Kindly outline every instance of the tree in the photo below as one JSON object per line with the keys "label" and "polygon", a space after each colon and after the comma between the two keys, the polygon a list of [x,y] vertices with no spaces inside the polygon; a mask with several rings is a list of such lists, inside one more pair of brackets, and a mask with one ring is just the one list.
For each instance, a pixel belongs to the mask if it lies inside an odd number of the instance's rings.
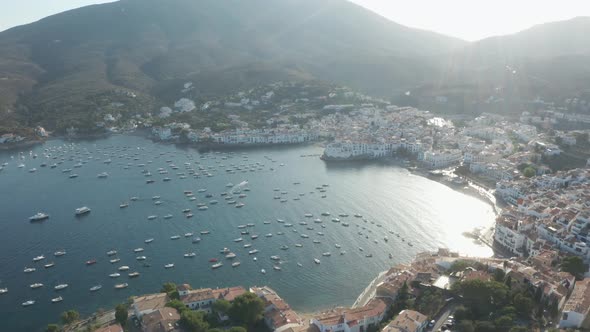
{"label": "tree", "polygon": [[531,331],[525,327],[521,326],[515,326],[517,327],[513,327],[508,331],[511,332],[526,332]]}
{"label": "tree", "polygon": [[505,272],[501,269],[497,268],[494,272],[493,277],[494,275],[494,280],[498,282],[504,282],[505,274]]}
{"label": "tree", "polygon": [[475,323],[475,331],[480,332],[495,332],[496,330],[495,325],[492,323],[488,321],[478,321],[476,322]]}
{"label": "tree", "polygon": [[521,314],[526,316],[530,315],[532,309],[534,305],[534,303],[532,299],[524,294],[520,293],[519,293],[514,296],[513,300],[513,304],[517,311]]}
{"label": "tree", "polygon": [[177,287],[175,283],[169,282],[167,282],[163,284],[161,289],[160,292],[169,294],[175,291],[176,291]]}
{"label": "tree", "polygon": [[229,332],[247,332],[247,330],[243,327],[235,326],[237,327],[231,327],[229,330]]}
{"label": "tree", "polygon": [[523,172],[524,176],[530,178],[536,175],[536,171],[534,167],[530,166],[529,166],[525,168]]}
{"label": "tree", "polygon": [[60,330],[59,326],[56,324],[48,324],[45,330],[47,332],[59,332]]}
{"label": "tree", "polygon": [[505,331],[509,330],[512,327],[513,323],[513,318],[509,316],[502,316],[493,321],[495,325],[498,330]]}
{"label": "tree", "polygon": [[62,313],[61,315],[61,319],[62,321],[65,325],[70,324],[78,320],[80,316],[78,312],[75,310],[69,310],[67,311]]}
{"label": "tree", "polygon": [[183,302],[179,300],[175,299],[173,300],[172,300],[167,303],[166,302],[166,307],[170,307],[176,309],[180,315],[183,311],[188,310],[189,310]]}
{"label": "tree", "polygon": [[184,310],[180,315],[180,324],[186,329],[191,332],[205,332],[208,330],[209,324],[204,321],[204,313],[199,311]]}
{"label": "tree", "polygon": [[563,259],[561,265],[561,270],[570,273],[576,277],[577,279],[581,279],[584,273],[588,271],[588,265],[584,263],[582,259],[578,256],[568,256]]}
{"label": "tree", "polygon": [[229,313],[232,305],[231,304],[229,301],[222,299],[221,299],[214,302],[213,307],[213,311],[217,313],[221,313],[225,314]]}
{"label": "tree", "polygon": [[123,326],[125,326],[128,318],[128,309],[126,305],[122,304],[118,304],[115,309],[115,317],[116,321],[120,323]]}
{"label": "tree", "polygon": [[512,279],[510,275],[506,277],[505,282],[505,284],[510,290],[512,286]]}
{"label": "tree", "polygon": [[231,318],[248,326],[252,325],[261,319],[264,309],[264,303],[257,295],[253,293],[248,292],[235,298],[231,307],[229,314]]}
{"label": "tree", "polygon": [[459,321],[456,325],[456,330],[460,332],[475,332],[475,328],[473,323],[469,320],[461,320],[463,321]]}
{"label": "tree", "polygon": [[464,306],[461,306],[457,307],[454,314],[454,318],[458,321],[467,320],[470,316],[469,310],[465,307]]}

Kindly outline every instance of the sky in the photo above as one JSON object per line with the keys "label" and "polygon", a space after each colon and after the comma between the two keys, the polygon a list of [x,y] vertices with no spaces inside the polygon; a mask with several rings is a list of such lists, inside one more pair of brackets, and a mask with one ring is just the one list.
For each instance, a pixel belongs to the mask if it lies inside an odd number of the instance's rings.
{"label": "sky", "polygon": [[[396,22],[404,25],[433,31],[471,41],[493,36],[513,33],[523,30],[536,24],[569,19],[578,16],[590,16],[590,0],[410,0],[350,0]],[[11,27],[33,22],[47,16],[86,5],[109,2],[114,0],[0,0],[0,32]]]}

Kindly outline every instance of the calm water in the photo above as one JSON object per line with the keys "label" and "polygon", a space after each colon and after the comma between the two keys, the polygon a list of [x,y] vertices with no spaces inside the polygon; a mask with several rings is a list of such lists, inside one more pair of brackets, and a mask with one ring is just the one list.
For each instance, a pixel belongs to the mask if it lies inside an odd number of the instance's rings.
{"label": "calm water", "polygon": [[[491,225],[494,218],[493,210],[488,204],[395,166],[363,164],[327,165],[317,157],[300,157],[321,152],[318,146],[199,154],[196,150],[152,143],[140,137],[116,136],[104,140],[74,143],[55,140],[34,148],[35,159],[26,151],[22,160],[15,152],[0,152],[0,163],[8,163],[0,173],[0,286],[10,291],[0,297],[0,319],[9,331],[38,331],[48,323],[58,321],[60,312],[74,308],[85,314],[123,302],[131,295],[158,291],[163,282],[189,283],[194,287],[271,285],[296,309],[306,311],[337,305],[350,305],[376,274],[394,264],[409,261],[418,252],[444,246],[472,255],[491,255],[491,250],[462,236],[462,232]],[[247,204],[240,209],[228,204],[219,194],[228,190],[227,183],[237,184],[249,181],[247,197],[235,200]],[[142,273],[139,278],[129,280],[125,272],[117,279],[108,278],[123,264]],[[255,223],[249,233],[261,235],[255,241],[244,235],[244,242],[236,243],[232,240],[241,236],[237,225]],[[219,252],[224,246],[236,253],[242,265],[234,269]],[[39,211],[47,212],[52,217],[43,223],[30,223],[27,218]],[[196,178],[187,173],[190,167],[201,173],[199,166],[206,167],[213,176]],[[93,210],[83,218],[74,217],[74,209],[85,205]],[[226,263],[220,269],[212,270],[208,261],[213,256]],[[112,249],[118,250],[119,263],[110,264],[106,252]],[[206,203],[212,199],[220,201],[205,211],[197,211],[197,203]],[[270,255],[281,256],[281,271],[274,271]],[[203,240],[198,245],[182,235],[192,231]],[[141,198],[122,210],[118,205],[134,196]],[[155,183],[147,185],[142,169],[150,170]],[[144,254],[151,267],[145,267],[134,258]],[[181,211],[187,207],[193,210],[194,218],[186,219]],[[52,288],[59,283],[69,283],[68,289],[57,292]],[[129,282],[128,289],[114,290],[113,284]],[[340,213],[349,213],[340,223],[330,221]],[[90,293],[89,288],[97,283],[104,286],[99,292]],[[197,199],[191,202],[183,193],[191,189]],[[54,258],[53,252],[65,248],[67,255]],[[27,300],[37,300],[35,305],[24,308],[20,304]],[[51,305],[50,300],[60,294],[64,302]],[[43,282],[44,288],[31,290],[29,284]],[[259,249],[256,262],[246,251]],[[195,251],[198,255],[191,259],[182,257],[184,253]],[[24,267],[36,267],[37,271],[30,274],[23,273]],[[153,195],[161,196],[162,205],[154,205]],[[45,261],[33,263],[32,258],[44,254]],[[55,267],[46,270],[42,264],[55,261]],[[97,265],[85,266],[88,259],[97,259]],[[96,178],[100,172],[108,172],[108,179]],[[315,188],[328,183],[325,194]],[[175,263],[175,269],[163,269],[166,263]],[[140,255],[132,251],[137,247],[146,248]],[[272,198],[277,195],[287,198],[287,203]],[[319,216],[326,228],[312,221]],[[200,230],[210,230],[210,235],[198,235]],[[252,249],[242,248],[245,243],[253,243]],[[330,211],[331,217],[320,216],[323,211]],[[159,174],[158,168],[168,170],[169,174]],[[155,238],[154,243],[144,244],[147,238]],[[54,170],[48,166],[63,160]],[[321,265],[313,264],[313,258],[321,259]],[[368,221],[353,217],[358,212]],[[173,214],[173,219],[162,219],[165,214]],[[147,220],[148,215],[158,215],[156,220]],[[181,235],[179,240],[170,240],[172,235]],[[313,213],[313,218],[304,218],[305,213]],[[282,245],[290,246],[288,250],[279,250]],[[281,218],[293,228],[278,222]],[[330,250],[332,257],[321,257]],[[62,169],[72,169],[71,173],[62,173]],[[68,178],[73,173],[79,174],[78,178]],[[201,188],[207,189],[206,193],[198,193]],[[185,179],[176,173],[186,173]],[[204,198],[210,192],[214,198]]]}

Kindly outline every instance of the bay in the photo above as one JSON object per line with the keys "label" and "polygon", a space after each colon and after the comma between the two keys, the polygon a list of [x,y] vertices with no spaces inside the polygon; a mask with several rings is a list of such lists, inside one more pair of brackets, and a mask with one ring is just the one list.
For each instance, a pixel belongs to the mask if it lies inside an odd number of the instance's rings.
{"label": "bay", "polygon": [[[7,163],[0,175],[0,287],[10,291],[0,297],[0,314],[4,327],[11,331],[40,331],[47,323],[58,322],[60,312],[74,308],[86,316],[100,308],[109,308],[133,295],[157,292],[164,282],[189,283],[195,288],[212,287],[267,285],[273,288],[296,310],[309,311],[340,305],[351,305],[359,294],[378,273],[398,263],[408,262],[419,252],[445,247],[473,256],[490,256],[492,250],[463,236],[463,232],[492,225],[495,213],[489,204],[426,178],[410,174],[406,169],[389,164],[367,163],[327,164],[318,158],[323,148],[316,146],[281,147],[200,152],[195,149],[154,143],[139,136],[113,136],[102,140],[71,142],[56,139],[23,152],[21,160],[17,152],[0,152],[0,164]],[[234,199],[245,204],[241,209],[227,203],[220,193],[231,191],[227,184],[244,183],[237,187],[246,197]],[[108,278],[121,264],[141,273],[140,278],[128,279],[125,272],[117,279]],[[218,252],[225,247],[232,249],[241,265],[235,268]],[[31,223],[27,218],[40,211],[51,214],[45,222]],[[86,205],[93,211],[84,217],[74,217],[74,209]],[[119,264],[110,264],[106,251],[118,250]],[[271,255],[281,256],[281,271],[274,271]],[[210,258],[217,258],[225,264],[219,269],[211,270]],[[248,235],[241,235],[238,226],[253,223]],[[203,240],[195,244],[183,234],[192,232]],[[57,293],[52,287],[67,282],[70,287]],[[135,259],[137,255],[147,256],[148,268]],[[129,288],[114,290],[115,283],[129,282]],[[52,253],[61,249],[68,251],[64,257],[54,257]],[[92,294],[88,288],[99,283],[104,287]],[[43,282],[44,288],[31,290],[29,284]],[[194,218],[186,218],[181,211],[191,208]],[[60,294],[64,302],[52,304],[50,299]],[[29,307],[20,306],[25,300],[35,300],[36,304]],[[34,267],[38,270],[30,274],[23,273],[24,267]],[[42,254],[47,258],[34,264],[32,258]],[[196,198],[193,202],[183,193],[191,190]],[[197,203],[206,203],[208,210],[197,210]],[[190,168],[201,174],[198,179],[189,174]],[[154,205],[153,196],[160,196],[161,205]],[[187,252],[196,252],[195,258],[183,258]],[[85,261],[96,258],[97,264],[86,266]],[[56,262],[53,268],[42,267],[49,261]],[[96,176],[103,172],[110,174],[105,180]],[[146,249],[140,255],[132,251],[139,247]],[[258,255],[247,255],[251,249],[259,249]],[[167,263],[175,263],[174,269],[164,269]],[[313,258],[321,258],[321,265],[313,264]],[[129,207],[120,209],[121,202],[129,202]],[[314,218],[322,218],[322,224],[313,223]],[[207,203],[214,199],[220,201],[215,206]],[[143,243],[147,238],[155,238],[151,244]],[[250,234],[258,234],[259,238],[251,241]],[[198,235],[203,230],[211,231],[209,235]],[[64,159],[55,169],[49,166],[60,161]],[[145,169],[151,173],[150,178],[141,172]],[[181,235],[179,240],[170,240],[173,235]],[[328,258],[321,255],[325,252],[332,252]],[[146,219],[151,215],[159,216],[153,220]],[[244,242],[233,242],[243,236]],[[169,173],[160,175],[159,168]],[[242,247],[251,242],[252,248]]]}

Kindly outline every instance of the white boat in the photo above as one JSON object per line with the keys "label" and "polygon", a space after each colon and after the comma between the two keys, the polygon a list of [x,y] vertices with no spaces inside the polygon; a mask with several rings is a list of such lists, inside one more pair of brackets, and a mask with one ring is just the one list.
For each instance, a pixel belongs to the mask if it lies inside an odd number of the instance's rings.
{"label": "white boat", "polygon": [[44,268],[50,268],[55,266],[55,263],[53,262],[51,262],[46,264],[45,263]]}
{"label": "white boat", "polygon": [[264,236],[266,237],[272,237],[272,233],[269,233]]}
{"label": "white boat", "polygon": [[210,231],[200,231],[201,236],[202,235],[205,235],[210,234]]}
{"label": "white boat", "polygon": [[66,284],[60,284],[56,286],[55,285],[54,290],[61,290],[66,288],[70,285]]}
{"label": "white boat", "polygon": [[129,270],[129,266],[122,266],[117,269],[120,271],[124,271]]}
{"label": "white boat", "polygon": [[202,205],[204,206],[200,206],[199,205],[198,210],[204,211],[202,210],[207,210],[208,208],[209,207]]}
{"label": "white boat", "polygon": [[236,267],[240,265],[242,263],[238,262],[233,262],[232,265],[232,267]]}
{"label": "white boat", "polygon": [[134,278],[140,276],[140,273],[138,272],[132,272],[128,274],[129,279],[130,278]]}
{"label": "white boat", "polygon": [[244,246],[244,248],[248,248],[252,247],[252,244],[244,244],[243,248]]}
{"label": "white boat", "polygon": [[281,267],[275,265],[274,267],[273,265],[273,269],[277,271],[280,271],[281,269]]}
{"label": "white boat", "polygon": [[240,208],[244,206],[245,206],[245,204],[241,202],[237,203],[235,206],[236,208]]}
{"label": "white boat", "polygon": [[180,235],[174,235],[170,237],[171,240],[175,240],[180,239]]}
{"label": "white boat", "polygon": [[193,233],[191,232],[187,233],[186,234],[185,232],[184,237],[189,237],[193,236]]}
{"label": "white boat", "polygon": [[120,277],[120,273],[113,273],[108,275],[110,276],[108,277],[112,278],[116,278]]}
{"label": "white boat", "polygon": [[35,284],[31,284],[30,287],[32,289],[36,289],[44,286],[43,285],[42,283],[33,283]]}
{"label": "white boat", "polygon": [[275,255],[274,255],[270,257],[271,260],[275,260],[276,261],[280,260],[280,257]]}
{"label": "white boat", "polygon": [[164,265],[165,269],[169,269],[174,268],[174,264],[173,263],[169,263],[169,264]]}
{"label": "white boat", "polygon": [[40,221],[48,219],[50,217],[48,214],[41,212],[39,212],[29,218],[29,221],[33,221],[32,222],[36,221]]}
{"label": "white boat", "polygon": [[154,239],[152,238],[148,238],[150,239],[147,239],[143,242],[147,244],[148,243],[150,243],[154,241]]}
{"label": "white boat", "polygon": [[264,274],[266,274],[266,270],[265,269],[261,269],[261,273]]}
{"label": "white boat", "polygon": [[23,307],[30,306],[36,303],[35,302],[34,300],[29,300],[27,301],[22,303],[22,305]]}
{"label": "white boat", "polygon": [[314,259],[314,263],[319,264],[321,263],[319,259],[315,258]]}
{"label": "white boat", "polygon": [[128,284],[127,283],[123,283],[121,284],[117,284],[113,287],[116,289],[120,289],[127,288],[128,286]]}
{"label": "white boat", "polygon": [[165,214],[164,219],[170,219],[174,216],[170,214],[166,215]]}
{"label": "white boat", "polygon": [[60,295],[59,297],[51,299],[52,304],[53,303],[57,303],[63,301],[63,299]]}
{"label": "white boat", "polygon": [[153,220],[157,218],[157,216],[155,215],[151,215],[146,218],[149,220]]}
{"label": "white boat", "polygon": [[224,258],[228,259],[232,259],[236,257],[236,254],[232,252],[230,252],[224,256],[226,257]]}
{"label": "white boat", "polygon": [[145,256],[138,256],[137,255],[136,260],[141,261],[145,260],[148,258]]}
{"label": "white boat", "polygon": [[321,255],[326,257],[331,256],[331,253],[329,252],[328,252],[321,253],[323,254]]}
{"label": "white boat", "polygon": [[45,256],[44,255],[41,255],[37,256],[33,258],[33,262],[35,262],[45,259]]}
{"label": "white boat", "polygon": [[300,248],[304,246],[302,244],[296,243],[295,246],[296,247]]}
{"label": "white boat", "polygon": [[31,268],[25,267],[24,272],[25,273],[31,273],[37,270],[35,269],[37,268]]}
{"label": "white boat", "polygon": [[95,292],[101,289],[102,287],[102,285],[96,285],[94,286],[89,289],[91,292]]}
{"label": "white boat", "polygon": [[211,267],[213,268],[211,269],[216,269],[224,265],[220,262],[219,262],[215,264],[214,263]]}
{"label": "white boat", "polygon": [[126,208],[130,205],[127,203],[121,203],[119,207],[122,208]]}
{"label": "white boat", "polygon": [[6,294],[8,292],[8,288],[0,288],[0,294]]}
{"label": "white boat", "polygon": [[106,254],[108,255],[106,256],[112,256],[117,254],[117,251],[116,250],[112,250],[110,252],[109,250]]}
{"label": "white boat", "polygon": [[184,256],[186,258],[191,258],[196,256],[196,253],[192,252],[190,253],[185,253]]}
{"label": "white boat", "polygon": [[96,176],[99,178],[106,178],[108,177],[108,173],[107,172],[104,172],[100,173]]}
{"label": "white boat", "polygon": [[255,249],[251,250],[247,253],[250,255],[252,255],[258,253],[259,251],[258,249]]}
{"label": "white boat", "polygon": [[67,253],[66,252],[65,250],[60,250],[55,252],[54,251],[54,256],[59,257],[59,256],[63,256]]}
{"label": "white boat", "polygon": [[75,209],[75,215],[78,216],[90,213],[91,211],[91,209],[85,206],[78,208]]}
{"label": "white boat", "polygon": [[145,250],[142,248],[135,248],[133,251],[136,253],[142,252]]}

